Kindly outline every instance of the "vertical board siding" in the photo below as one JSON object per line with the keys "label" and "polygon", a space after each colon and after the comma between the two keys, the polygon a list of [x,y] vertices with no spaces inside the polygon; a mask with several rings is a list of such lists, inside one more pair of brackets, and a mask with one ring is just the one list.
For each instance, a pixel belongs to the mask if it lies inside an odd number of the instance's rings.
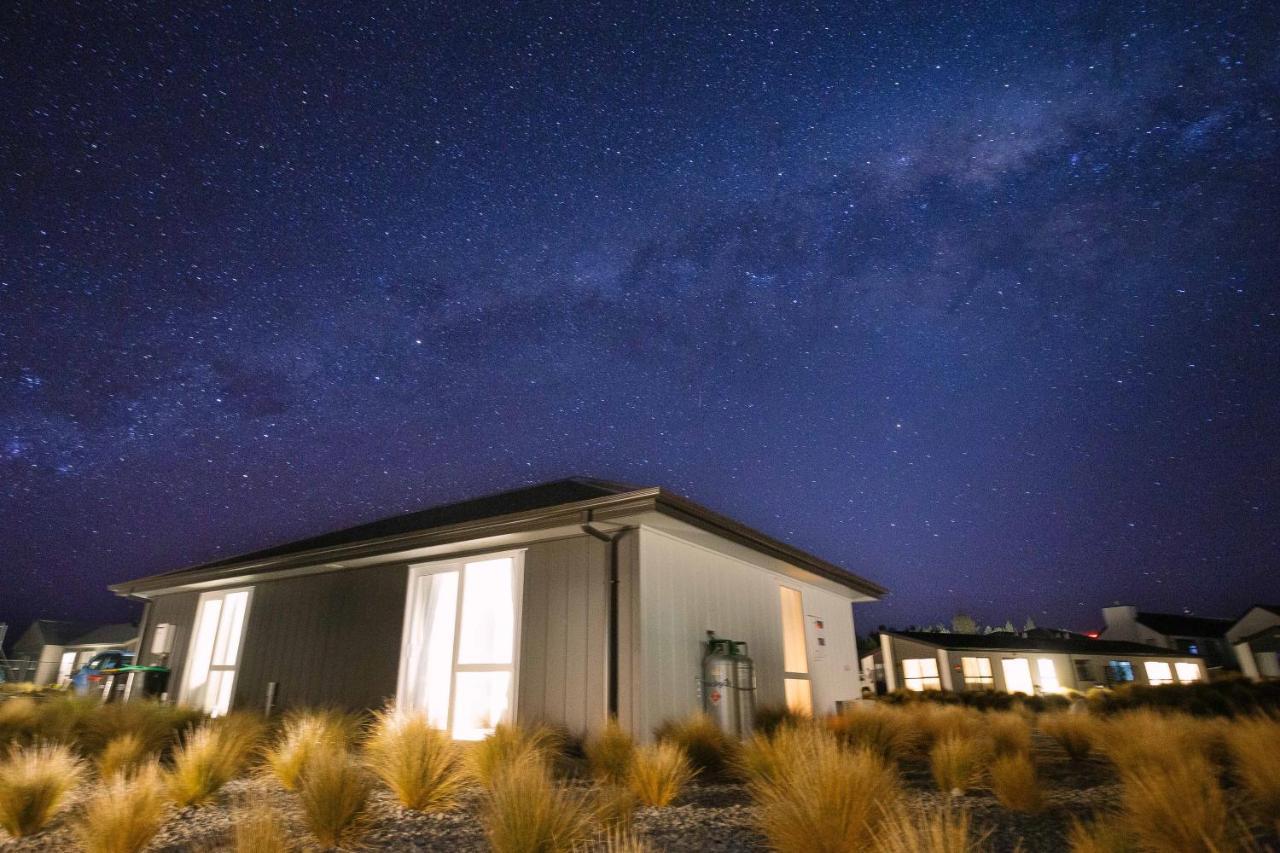
{"label": "vertical board siding", "polygon": [[[158,596],[153,600],[139,645],[139,660],[146,665],[167,665],[170,669],[170,676],[166,689],[170,697],[176,700],[179,694],[185,659],[188,652],[199,596],[198,592],[181,592]],[[173,625],[169,660],[164,662],[161,655],[153,655],[150,650],[155,627],[163,622]]]}

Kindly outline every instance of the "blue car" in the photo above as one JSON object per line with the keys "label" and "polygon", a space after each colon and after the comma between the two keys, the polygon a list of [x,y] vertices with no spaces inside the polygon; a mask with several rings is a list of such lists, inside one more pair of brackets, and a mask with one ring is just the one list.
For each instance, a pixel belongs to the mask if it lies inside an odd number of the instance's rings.
{"label": "blue car", "polygon": [[105,687],[106,677],[103,672],[132,664],[135,656],[132,652],[120,650],[99,652],[71,676],[71,688],[76,695],[86,695],[100,691]]}

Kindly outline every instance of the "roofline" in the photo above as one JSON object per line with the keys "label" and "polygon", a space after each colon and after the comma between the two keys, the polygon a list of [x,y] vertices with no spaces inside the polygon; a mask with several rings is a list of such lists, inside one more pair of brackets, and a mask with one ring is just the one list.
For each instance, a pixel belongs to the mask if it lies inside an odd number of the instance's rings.
{"label": "roofline", "polygon": [[[199,566],[134,579],[110,585],[107,589],[123,597],[147,598],[145,594],[235,579],[249,573],[272,573],[394,553],[398,551],[567,525],[575,525],[653,509],[723,536],[876,599],[888,593],[886,589],[826,561],[658,487],[649,487],[573,502],[350,543],[261,558]],[[346,567],[336,564],[328,570],[337,571]]]}
{"label": "roofline", "polygon": [[[1040,648],[1033,646],[967,646],[961,647],[949,646],[943,641],[936,641],[924,639],[909,632],[893,631],[880,631],[879,633],[899,638],[911,642],[917,642],[943,649],[955,651],[1024,652],[1038,652],[1048,654],[1105,654],[1113,652],[1118,653],[1114,650],[1100,649],[1095,652],[1085,652]],[[1128,647],[1127,653],[1176,658],[1203,659],[1200,655],[1185,653],[1177,649],[1170,649],[1149,644],[1089,638],[1089,642],[1104,644],[1122,644]],[[1146,653],[1132,650],[1135,646],[1149,649]],[[939,634],[941,638],[949,635]],[[983,636],[981,635],[963,635],[967,636]]]}

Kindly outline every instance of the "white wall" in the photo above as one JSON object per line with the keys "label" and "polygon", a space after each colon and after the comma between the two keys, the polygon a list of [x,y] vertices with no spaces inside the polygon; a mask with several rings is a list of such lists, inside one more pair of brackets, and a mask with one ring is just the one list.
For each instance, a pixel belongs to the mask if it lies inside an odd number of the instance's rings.
{"label": "white wall", "polygon": [[854,593],[846,597],[758,566],[739,557],[645,526],[639,532],[639,606],[638,694],[641,699],[637,734],[646,738],[659,723],[701,710],[698,688],[707,630],[714,630],[717,636],[747,642],[757,675],[757,705],[781,705],[784,700],[780,584],[801,590],[806,616],[820,616],[825,622],[825,652],[816,652],[812,621],[807,619],[807,647],[815,713],[834,712],[836,701],[860,698],[858,665],[851,603]]}

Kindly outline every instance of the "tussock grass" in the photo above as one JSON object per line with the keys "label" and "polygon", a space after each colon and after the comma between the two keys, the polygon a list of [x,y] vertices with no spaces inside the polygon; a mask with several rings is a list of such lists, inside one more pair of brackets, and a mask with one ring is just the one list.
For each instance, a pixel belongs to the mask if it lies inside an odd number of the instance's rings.
{"label": "tussock grass", "polygon": [[141,742],[143,754],[163,751],[175,743],[182,731],[204,720],[202,712],[180,706],[166,705],[150,699],[95,706],[77,715],[73,736],[79,749],[87,756],[100,756],[110,744],[128,734]]}
{"label": "tussock grass", "polygon": [[363,766],[345,748],[330,747],[313,752],[299,777],[298,798],[307,827],[322,847],[347,846],[357,841],[367,828],[367,808],[373,789],[372,780]]}
{"label": "tussock grass", "polygon": [[190,732],[174,754],[172,768],[166,777],[166,784],[171,798],[181,807],[202,805],[210,801],[221,788],[243,770],[255,752],[264,730],[261,720],[255,716],[234,714],[224,718],[204,723]]}
{"label": "tussock grass", "polygon": [[1229,819],[1222,791],[1217,781],[1215,770],[1208,760],[1193,753],[1188,753],[1171,762],[1141,764],[1121,771],[1124,826],[1143,850],[1152,853],[1217,853],[1228,848]]}
{"label": "tussock grass", "polygon": [[651,849],[647,843],[633,834],[629,831],[620,829],[610,829],[592,843],[574,849],[592,853],[651,853]]}
{"label": "tussock grass", "polygon": [[586,740],[584,750],[592,776],[597,780],[606,784],[625,784],[630,772],[632,760],[636,749],[634,741],[628,733],[622,730],[615,719],[610,719],[604,729],[597,735]]}
{"label": "tussock grass", "polygon": [[80,781],[84,774],[83,763],[65,746],[58,744],[40,744],[29,746],[11,747],[0,763],[0,827],[13,836],[21,838],[41,831],[66,803],[67,795]]}
{"label": "tussock grass", "polygon": [[348,716],[330,711],[306,711],[287,713],[276,740],[264,751],[264,764],[286,790],[296,790],[301,773],[309,759],[317,750],[333,748],[346,748],[355,722]]}
{"label": "tussock grass", "polygon": [[556,731],[547,726],[523,727],[505,723],[497,726],[492,734],[471,746],[467,758],[468,771],[483,786],[490,789],[507,765],[524,762],[534,762],[549,767],[560,744],[560,738]]}
{"label": "tussock grass", "polygon": [[1080,762],[1088,757],[1100,735],[1098,720],[1091,715],[1086,713],[1058,712],[1042,716],[1039,720],[1039,725],[1043,732],[1059,744],[1072,761]]}
{"label": "tussock grass", "polygon": [[35,700],[26,696],[16,696],[0,701],[0,745],[16,742],[27,742],[35,731],[39,721],[39,706]]}
{"label": "tussock grass", "polygon": [[628,832],[631,828],[635,811],[638,805],[638,799],[629,787],[622,785],[603,785],[596,789],[592,805],[593,817],[596,823],[610,831],[616,830]]}
{"label": "tussock grass", "polygon": [[1100,738],[1098,744],[1121,773],[1138,773],[1143,767],[1154,773],[1169,766],[1182,764],[1187,760],[1203,759],[1208,764],[1220,745],[1221,736],[1215,725],[1180,713],[1166,713],[1150,710],[1136,710],[1122,713],[1099,723]]}
{"label": "tussock grass", "polygon": [[985,732],[991,741],[995,755],[1000,756],[1030,753],[1032,745],[1030,724],[1026,716],[1015,711],[991,712],[987,714]]}
{"label": "tussock grass", "polygon": [[546,762],[533,752],[525,752],[502,765],[502,771],[492,779],[485,805],[483,819],[486,837],[494,853],[567,853],[588,843],[593,833],[592,811],[585,796],[567,791],[553,782]]}
{"label": "tussock grass", "polygon": [[283,818],[280,813],[268,805],[259,802],[240,806],[234,814],[231,841],[234,853],[284,853],[297,849],[285,828]]}
{"label": "tussock grass", "polygon": [[153,762],[137,768],[131,777],[121,773],[109,775],[88,799],[74,827],[74,834],[85,853],[140,853],[160,829],[166,817],[167,801],[162,774],[158,765]]}
{"label": "tussock grass", "polygon": [[921,736],[911,716],[899,710],[872,705],[867,708],[856,708],[845,713],[827,718],[826,723],[843,743],[854,748],[866,748],[877,752],[887,760],[899,760],[913,752]]}
{"label": "tussock grass", "polygon": [[931,775],[940,791],[954,795],[963,794],[980,778],[984,764],[990,759],[991,749],[989,742],[972,735],[960,734],[948,734],[936,741],[929,754]]}
{"label": "tussock grass", "polygon": [[154,753],[143,735],[127,732],[115,736],[107,742],[97,760],[99,774],[104,779],[120,774],[127,776],[140,767],[144,766]]}
{"label": "tussock grass", "polygon": [[888,809],[898,802],[897,775],[879,753],[866,749],[851,750],[841,746],[833,734],[820,726],[796,729],[796,736],[776,751],[770,772],[755,777],[748,785],[758,806],[757,820],[772,849],[784,853],[844,853],[869,847]]}
{"label": "tussock grass", "polygon": [[[795,756],[814,755],[827,747],[833,734],[830,730],[824,731],[811,720],[798,725],[779,728],[770,738],[758,734],[740,748],[735,758],[735,767],[739,776],[749,783],[773,784],[780,776],[787,761],[797,760]],[[837,735],[836,744],[847,746]],[[864,747],[850,747],[854,750]]]}
{"label": "tussock grass", "polygon": [[990,767],[990,774],[992,790],[1000,804],[1012,811],[1031,813],[1042,811],[1045,806],[1045,800],[1035,766],[1029,754],[1025,752],[1017,752],[996,757]]}
{"label": "tussock grass", "polygon": [[1071,853],[1137,853],[1138,848],[1121,823],[1114,816],[1102,816],[1087,824],[1073,819],[1068,834],[1068,842]]}
{"label": "tussock grass", "polygon": [[364,747],[367,764],[405,807],[419,811],[442,811],[454,806],[468,781],[461,750],[444,731],[432,727],[426,713],[386,709],[375,716]]}
{"label": "tussock grass", "polygon": [[984,836],[974,836],[968,811],[951,808],[948,803],[922,819],[903,808],[892,808],[887,811],[884,819],[874,834],[874,853],[979,853]]}
{"label": "tussock grass", "polygon": [[905,706],[901,708],[917,734],[917,743],[923,750],[928,751],[941,741],[949,737],[974,738],[984,730],[984,715],[980,712],[966,707],[938,705],[923,702],[918,704]]}
{"label": "tussock grass", "polygon": [[721,775],[735,760],[738,743],[723,733],[710,716],[700,713],[682,719],[665,722],[654,732],[658,740],[671,743],[679,747],[696,770],[706,775],[715,776]]}
{"label": "tussock grass", "polygon": [[631,765],[628,782],[630,790],[643,805],[651,807],[664,807],[673,802],[696,773],[683,751],[671,742],[661,742],[655,745],[636,749]]}
{"label": "tussock grass", "polygon": [[1252,816],[1280,836],[1280,721],[1264,717],[1237,719],[1226,733],[1226,742],[1230,752],[1235,778],[1244,792]]}

